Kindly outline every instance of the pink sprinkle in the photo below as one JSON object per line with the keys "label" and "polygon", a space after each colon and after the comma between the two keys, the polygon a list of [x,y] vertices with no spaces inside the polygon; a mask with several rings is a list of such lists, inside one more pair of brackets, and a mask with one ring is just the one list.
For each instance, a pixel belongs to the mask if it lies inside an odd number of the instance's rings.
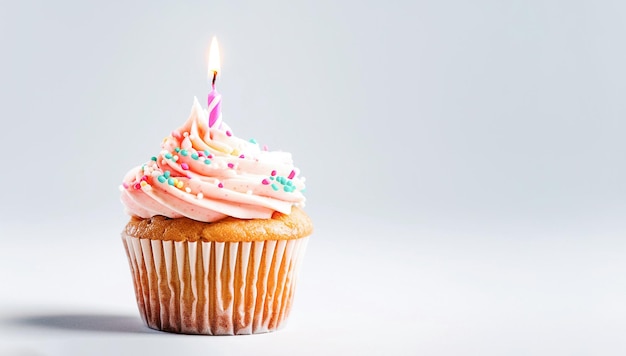
{"label": "pink sprinkle", "polygon": [[220,182],[218,185],[219,188],[223,188],[224,187],[222,183]]}
{"label": "pink sprinkle", "polygon": [[276,176],[277,174],[276,170],[272,170],[271,175],[272,176]]}
{"label": "pink sprinkle", "polygon": [[234,169],[234,164],[232,163],[228,163],[228,167],[232,169],[233,167]]}
{"label": "pink sprinkle", "polygon": [[129,185],[125,182],[123,182],[122,185],[125,189],[128,189]]}
{"label": "pink sprinkle", "polygon": [[244,159],[245,158],[244,154],[241,154],[239,157],[239,158]]}
{"label": "pink sprinkle", "polygon": [[228,131],[227,129],[226,134],[227,136],[231,137],[232,135],[232,134],[229,129]]}
{"label": "pink sprinkle", "polygon": [[268,179],[263,179],[262,182],[262,184],[267,185],[271,184],[270,183]]}
{"label": "pink sprinkle", "polygon": [[207,157],[207,158],[212,159],[213,157],[212,153],[211,155],[210,153]]}
{"label": "pink sprinkle", "polygon": [[147,178],[149,178],[145,175],[143,176],[142,176],[140,180],[142,181],[146,181],[147,183]]}
{"label": "pink sprinkle", "polygon": [[296,173],[295,170],[292,170],[289,175],[288,177],[289,179],[293,179],[294,178]]}
{"label": "pink sprinkle", "polygon": [[186,163],[181,163],[181,168],[184,170],[188,170],[189,168],[188,164]]}
{"label": "pink sprinkle", "polygon": [[268,147],[265,143],[263,146],[263,150],[266,151],[268,151]]}
{"label": "pink sprinkle", "polygon": [[200,151],[197,151],[197,153],[199,157],[203,157],[204,156],[204,152]]}
{"label": "pink sprinkle", "polygon": [[134,186],[135,189],[140,189],[141,187],[140,183],[136,183]]}

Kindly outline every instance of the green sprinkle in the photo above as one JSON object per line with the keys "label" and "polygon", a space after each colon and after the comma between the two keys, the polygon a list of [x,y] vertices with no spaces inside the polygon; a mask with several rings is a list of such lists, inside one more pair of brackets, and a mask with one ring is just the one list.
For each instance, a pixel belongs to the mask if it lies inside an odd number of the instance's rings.
{"label": "green sprinkle", "polygon": [[257,142],[254,138],[250,138],[249,141],[250,143],[257,144]]}
{"label": "green sprinkle", "polygon": [[293,191],[291,187],[287,185],[283,185],[285,186],[283,188],[285,192],[291,192]]}
{"label": "green sprinkle", "polygon": [[167,153],[163,156],[168,159],[171,159],[173,157],[171,153],[167,152],[169,153]]}
{"label": "green sprinkle", "polygon": [[203,151],[205,155],[206,156],[208,157],[210,154],[210,152],[206,149]]}
{"label": "green sprinkle", "polygon": [[275,185],[277,184],[272,183],[271,186],[274,191],[278,191],[279,190],[278,186]]}
{"label": "green sprinkle", "polygon": [[159,175],[161,176],[157,176],[159,177],[157,178],[160,183],[165,183],[166,179],[167,180],[163,175]]}
{"label": "green sprinkle", "polygon": [[188,151],[186,149],[182,149],[181,151],[180,149],[180,153],[182,156],[186,156],[188,155]]}
{"label": "green sprinkle", "polygon": [[170,173],[171,174],[169,170],[167,171],[165,171],[164,174],[163,174],[166,179],[170,177]]}
{"label": "green sprinkle", "polygon": [[151,158],[152,161],[157,161],[157,157],[153,156]]}
{"label": "green sprinkle", "polygon": [[275,177],[271,176],[270,175],[270,180],[275,180]]}
{"label": "green sprinkle", "polygon": [[286,178],[282,176],[278,176],[276,180],[280,183],[284,185],[286,181]]}
{"label": "green sprinkle", "polygon": [[180,152],[180,148],[176,147],[175,150],[177,153]]}
{"label": "green sprinkle", "polygon": [[287,180],[289,181],[286,181],[286,185],[289,186],[293,186],[293,182],[291,180]]}
{"label": "green sprinkle", "polygon": [[174,180],[173,178],[169,178],[168,180],[168,184],[173,186],[174,184]]}
{"label": "green sprinkle", "polygon": [[209,159],[205,159],[204,162],[204,163],[208,165],[212,163],[211,162]]}
{"label": "green sprinkle", "polygon": [[171,159],[175,162],[178,160],[178,157],[176,156]]}
{"label": "green sprinkle", "polygon": [[197,153],[192,153],[191,155],[192,159],[197,160],[198,160],[199,157]]}

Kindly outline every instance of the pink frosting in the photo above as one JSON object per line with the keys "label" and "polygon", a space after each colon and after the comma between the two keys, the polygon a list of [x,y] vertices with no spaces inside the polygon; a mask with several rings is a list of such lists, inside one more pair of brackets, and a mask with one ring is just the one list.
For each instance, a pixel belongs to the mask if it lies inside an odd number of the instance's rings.
{"label": "pink frosting", "polygon": [[161,152],[146,163],[127,172],[121,187],[121,198],[129,215],[144,218],[160,215],[172,218],[185,217],[204,222],[213,222],[229,216],[244,219],[260,218],[269,219],[274,211],[290,214],[292,206],[304,206],[304,179],[293,165],[291,154],[286,152],[262,150],[254,140],[247,141],[236,137],[224,122],[220,127],[209,128],[207,114],[195,99],[189,119],[183,125],[163,140]]}

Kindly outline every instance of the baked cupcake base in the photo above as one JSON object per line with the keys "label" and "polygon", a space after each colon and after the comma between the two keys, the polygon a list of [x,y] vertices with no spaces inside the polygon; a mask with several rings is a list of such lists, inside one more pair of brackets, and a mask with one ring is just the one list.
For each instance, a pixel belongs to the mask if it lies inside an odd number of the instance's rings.
{"label": "baked cupcake base", "polygon": [[293,239],[239,242],[193,241],[182,241],[143,239],[123,233],[122,237],[130,265],[140,314],[150,328],[177,333],[217,335],[229,335],[263,333],[275,330],[280,327],[290,313],[298,271],[309,237]]}

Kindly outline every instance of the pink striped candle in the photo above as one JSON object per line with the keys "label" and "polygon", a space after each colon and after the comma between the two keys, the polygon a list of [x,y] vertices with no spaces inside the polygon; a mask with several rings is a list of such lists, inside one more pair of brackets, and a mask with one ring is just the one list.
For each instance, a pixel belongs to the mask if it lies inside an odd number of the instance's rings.
{"label": "pink striped candle", "polygon": [[218,47],[217,39],[213,37],[210,48],[208,64],[209,76],[212,77],[211,85],[212,89],[208,96],[209,127],[221,128],[222,124],[221,103],[221,96],[217,91],[215,87],[215,83],[217,75],[220,70],[219,48]]}

